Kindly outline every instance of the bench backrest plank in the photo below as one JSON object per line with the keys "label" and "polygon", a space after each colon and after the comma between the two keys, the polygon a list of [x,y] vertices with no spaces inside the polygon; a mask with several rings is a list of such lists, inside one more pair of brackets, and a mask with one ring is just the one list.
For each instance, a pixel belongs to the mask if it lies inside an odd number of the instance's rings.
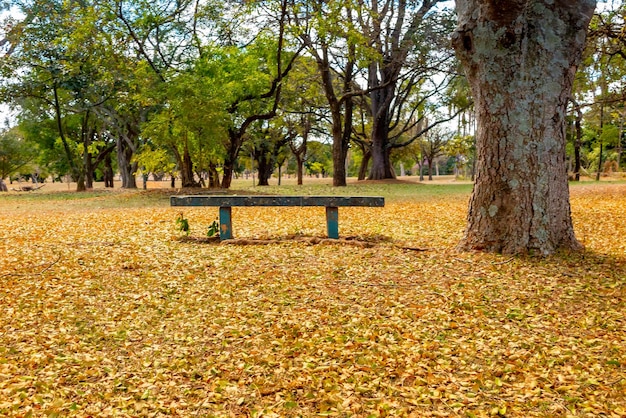
{"label": "bench backrest plank", "polygon": [[188,196],[170,196],[170,206],[218,206],[222,207],[245,206],[315,206],[338,207],[360,206],[371,207],[384,207],[384,197],[360,196],[307,196],[257,195],[245,196],[223,195],[190,195]]}

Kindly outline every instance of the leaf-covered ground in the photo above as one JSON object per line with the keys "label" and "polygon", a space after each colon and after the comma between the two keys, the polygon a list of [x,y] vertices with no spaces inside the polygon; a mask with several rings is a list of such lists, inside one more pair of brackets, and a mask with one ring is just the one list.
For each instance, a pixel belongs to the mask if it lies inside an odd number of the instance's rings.
{"label": "leaf-covered ground", "polygon": [[[577,235],[587,248],[582,254],[560,254],[549,258],[513,257],[453,251],[464,227],[467,193],[441,194],[428,199],[389,198],[385,208],[340,208],[340,234],[351,239],[334,243],[289,239],[293,236],[320,237],[325,233],[323,208],[233,208],[233,232],[240,237],[276,239],[267,245],[232,245],[180,239],[174,221],[181,208],[168,208],[166,198],[141,205],[142,194],[93,194],[61,199],[52,194],[35,197],[0,197],[0,416],[141,416],[270,417],[331,416],[348,417],[389,416],[626,417],[626,185],[581,186],[573,188],[572,207]],[[183,210],[195,238],[201,238],[217,214],[215,208]]]}

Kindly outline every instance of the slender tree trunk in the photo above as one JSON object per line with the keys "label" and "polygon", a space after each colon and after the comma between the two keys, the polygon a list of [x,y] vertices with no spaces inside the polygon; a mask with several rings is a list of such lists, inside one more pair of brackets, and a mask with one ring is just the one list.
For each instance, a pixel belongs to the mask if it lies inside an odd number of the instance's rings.
{"label": "slender tree trunk", "polygon": [[193,162],[189,150],[187,143],[185,141],[182,158],[182,165],[180,169],[181,175],[181,187],[186,188],[193,188],[201,186],[195,180],[193,168]]}
{"label": "slender tree trunk", "polygon": [[71,173],[77,184],[77,191],[85,191],[86,189],[84,178],[84,172],[74,159],[74,154],[69,146],[69,144],[63,128],[62,115],[61,107],[58,95],[58,87],[55,82],[53,86],[54,100],[54,106],[58,131],[60,139],[61,139]]}
{"label": "slender tree trunk", "polygon": [[94,176],[94,172],[95,168],[91,157],[88,153],[85,153],[84,161],[85,181],[85,185],[86,189],[93,189]]}
{"label": "slender tree trunk", "polygon": [[344,141],[340,138],[339,140],[333,140],[332,152],[333,166],[333,187],[342,187],[347,185],[347,175],[345,167],[345,162],[347,155],[347,145],[342,142]]}
{"label": "slender tree trunk", "polygon": [[[599,158],[596,176],[596,181],[599,181],[600,179],[602,169],[603,157],[603,142],[602,138],[604,119],[604,103],[602,102],[600,106],[600,142]],[[604,93],[603,96],[604,98]]]}
{"label": "slender tree trunk", "polygon": [[365,180],[365,179],[367,175],[368,166],[371,159],[372,155],[370,148],[371,147],[363,146],[363,157],[360,166],[358,176],[358,181]]}
{"label": "slender tree trunk", "polygon": [[573,101],[572,100],[576,114],[574,124],[574,181],[580,181],[581,161],[581,151],[583,131],[582,130],[582,121],[583,115],[580,106],[577,102]]}
{"label": "slender tree trunk", "polygon": [[85,174],[85,185],[86,189],[93,189],[95,165],[90,150],[94,134],[93,130],[89,128],[90,113],[88,110],[84,112],[81,129],[81,137],[83,144],[83,170]]}
{"label": "slender tree trunk", "polygon": [[476,180],[470,203],[467,226],[459,248],[463,250],[479,250],[507,253],[537,252],[541,254],[553,253],[558,249],[581,249],[575,237],[571,219],[565,155],[565,114],[575,72],[581,57],[588,24],[595,8],[595,0],[457,0],[458,29],[453,39],[457,55],[463,64],[474,96],[478,125],[476,135],[477,157]]}
{"label": "slender tree trunk", "polygon": [[243,140],[241,136],[237,131],[233,129],[229,129],[229,144],[228,142],[226,157],[224,161],[223,170],[223,176],[221,186],[222,189],[229,189],[231,185],[236,162]]}
{"label": "slender tree trunk", "polygon": [[426,162],[428,162],[428,180],[431,181],[433,180],[433,161],[434,160],[430,159]]}
{"label": "slender tree trunk", "polygon": [[297,185],[302,185],[303,183],[304,162],[306,157],[308,137],[311,130],[311,115],[306,115],[301,118],[301,121],[303,129],[301,133],[302,141],[299,145],[296,146],[293,141],[295,137],[289,142],[289,146],[293,155],[295,156],[297,164]]}
{"label": "slender tree trunk", "polygon": [[113,178],[114,176],[113,172],[111,154],[109,153],[105,156],[104,161],[104,176],[103,174],[104,180],[105,188],[113,188],[114,186],[114,182]]}
{"label": "slender tree trunk", "polygon": [[303,183],[304,162],[304,157],[303,159],[301,155],[296,155],[297,167],[297,185],[302,185]]}
{"label": "slender tree trunk", "polygon": [[622,137],[624,133],[624,102],[622,102],[622,109],[620,117],[620,125],[618,133],[617,159],[617,168],[618,172],[621,172],[621,167],[620,169],[622,152],[623,151],[622,144]]}
{"label": "slender tree trunk", "polygon": [[349,45],[346,64],[343,71],[342,96],[338,97],[335,90],[336,77],[331,68],[329,56],[329,50],[326,45],[322,49],[321,53],[311,46],[311,52],[315,55],[325,95],[328,101],[331,119],[333,177],[333,187],[342,187],[347,185],[346,161],[350,138],[352,133],[353,113],[354,102],[350,95],[356,62],[355,57],[355,45]]}

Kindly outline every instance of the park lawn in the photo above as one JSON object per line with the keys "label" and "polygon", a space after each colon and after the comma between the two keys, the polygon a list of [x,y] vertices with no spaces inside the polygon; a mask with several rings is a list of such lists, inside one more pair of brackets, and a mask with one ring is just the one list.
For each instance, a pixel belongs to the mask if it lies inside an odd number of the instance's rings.
{"label": "park lawn", "polygon": [[[204,239],[205,232],[218,213],[216,208],[183,208],[192,230],[189,238],[181,237],[174,222],[181,209],[168,207],[167,192],[120,192],[11,194],[0,196],[0,416],[140,416],[291,417],[446,416],[477,417],[626,416],[626,184],[588,184],[572,187],[572,208],[576,232],[587,249],[579,254],[560,254],[546,258],[455,252],[454,247],[462,235],[470,186],[450,186],[449,193],[434,186],[376,185],[338,189],[345,194],[382,194],[388,197],[385,208],[340,208],[340,241],[312,240],[325,234],[324,208],[233,208],[233,227],[236,237],[259,239],[228,245]],[[319,187],[308,192],[327,195],[331,189]]]}

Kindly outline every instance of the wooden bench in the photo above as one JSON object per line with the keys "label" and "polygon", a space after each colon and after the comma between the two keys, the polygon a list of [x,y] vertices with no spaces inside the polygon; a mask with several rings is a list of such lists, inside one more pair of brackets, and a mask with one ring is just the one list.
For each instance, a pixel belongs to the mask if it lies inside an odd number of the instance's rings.
{"label": "wooden bench", "polygon": [[232,230],[231,207],[236,206],[325,206],[328,238],[339,239],[338,226],[338,207],[353,207],[357,206],[368,207],[384,207],[384,197],[360,197],[338,196],[283,196],[257,195],[247,196],[225,195],[191,195],[187,196],[170,196],[170,206],[190,206],[194,207],[205,206],[219,206],[220,240],[233,239]]}

